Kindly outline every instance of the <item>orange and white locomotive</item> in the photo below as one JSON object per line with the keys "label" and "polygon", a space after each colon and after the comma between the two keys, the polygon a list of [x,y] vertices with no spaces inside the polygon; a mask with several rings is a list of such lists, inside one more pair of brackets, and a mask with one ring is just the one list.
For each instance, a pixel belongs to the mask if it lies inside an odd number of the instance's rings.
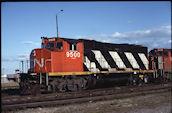
{"label": "orange and white locomotive", "polygon": [[35,89],[36,86],[36,90],[44,89],[56,92],[59,91],[73,91],[90,88],[95,86],[99,84],[104,85],[105,81],[109,81],[105,83],[110,83],[115,84],[121,80],[125,83],[132,84],[137,84],[141,82],[151,82],[155,76],[155,71],[151,68],[149,63],[148,48],[140,45],[130,44],[120,44],[104,43],[92,40],[79,39],[59,38],[55,37],[51,38],[42,37],[42,48],[32,50],[30,57],[30,68],[29,73],[21,73],[20,76],[21,81],[20,82],[20,87],[23,93],[31,90],[27,89]]}

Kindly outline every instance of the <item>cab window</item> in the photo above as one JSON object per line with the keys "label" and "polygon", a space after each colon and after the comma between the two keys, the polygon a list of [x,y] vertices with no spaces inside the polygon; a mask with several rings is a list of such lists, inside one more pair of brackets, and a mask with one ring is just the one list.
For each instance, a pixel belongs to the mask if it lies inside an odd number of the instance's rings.
{"label": "cab window", "polygon": [[46,48],[46,43],[42,43],[41,48]]}
{"label": "cab window", "polygon": [[155,55],[162,55],[162,52],[159,52]]}
{"label": "cab window", "polygon": [[63,49],[63,43],[61,42],[57,42],[56,45],[57,48],[59,49]]}
{"label": "cab window", "polygon": [[47,43],[47,48],[51,48],[54,47],[54,43]]}
{"label": "cab window", "polygon": [[73,44],[73,50],[76,51],[77,49],[77,44]]}
{"label": "cab window", "polygon": [[70,50],[73,51],[77,51],[77,44],[75,43],[71,44],[69,44],[70,46]]}
{"label": "cab window", "polygon": [[168,52],[166,52],[162,53],[166,56],[168,56]]}

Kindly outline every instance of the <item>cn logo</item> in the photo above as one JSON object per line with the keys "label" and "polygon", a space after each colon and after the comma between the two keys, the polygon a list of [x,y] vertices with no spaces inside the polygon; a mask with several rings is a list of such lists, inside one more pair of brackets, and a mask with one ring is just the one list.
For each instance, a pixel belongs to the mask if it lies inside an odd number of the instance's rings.
{"label": "cn logo", "polygon": [[34,61],[34,68],[36,66],[36,62],[37,63],[39,67],[43,67],[44,65],[44,58],[41,58],[41,63],[39,62],[40,61],[35,58]]}
{"label": "cn logo", "polygon": [[74,51],[68,51],[70,52],[66,52],[66,56],[69,57],[71,57],[73,59],[79,58],[80,56],[80,52]]}

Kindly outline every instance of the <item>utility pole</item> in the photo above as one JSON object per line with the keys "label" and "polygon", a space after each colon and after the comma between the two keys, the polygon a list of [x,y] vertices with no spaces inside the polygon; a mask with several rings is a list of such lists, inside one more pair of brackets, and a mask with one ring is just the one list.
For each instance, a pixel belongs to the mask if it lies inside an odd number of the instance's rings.
{"label": "utility pole", "polygon": [[[58,26],[58,14],[56,14],[56,21],[57,33],[57,39],[59,37]],[[62,12],[64,10],[62,9],[58,12]]]}
{"label": "utility pole", "polygon": [[23,63],[24,61],[23,60],[21,61],[22,65],[22,74],[23,72]]}
{"label": "utility pole", "polygon": [[56,21],[57,33],[57,39],[59,37],[58,28],[58,15],[56,13]]}
{"label": "utility pole", "polygon": [[5,68],[2,68],[2,74],[3,76],[5,72]]}
{"label": "utility pole", "polygon": [[26,74],[28,71],[28,61],[30,60],[26,60],[27,67],[26,70]]}

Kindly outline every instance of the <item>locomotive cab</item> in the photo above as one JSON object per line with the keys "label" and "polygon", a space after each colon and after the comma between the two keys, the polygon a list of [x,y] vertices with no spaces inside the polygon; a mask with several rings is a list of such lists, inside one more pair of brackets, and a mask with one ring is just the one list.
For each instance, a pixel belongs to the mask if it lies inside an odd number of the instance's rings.
{"label": "locomotive cab", "polygon": [[36,73],[41,73],[58,72],[82,72],[83,70],[83,43],[74,39],[70,39],[58,38],[55,37],[51,38],[41,37],[42,41],[41,48],[32,50],[30,57],[31,65],[31,72]]}
{"label": "locomotive cab", "polygon": [[[169,55],[169,51],[164,49],[155,49],[151,51],[150,50],[151,63],[152,61],[151,65],[152,63],[151,68],[156,70],[160,69],[164,69],[170,67],[170,60],[168,59]],[[168,66],[164,65],[166,64],[169,63],[169,65]]]}
{"label": "locomotive cab", "polygon": [[168,74],[172,73],[171,72],[172,66],[171,54],[171,50],[167,49],[154,49],[150,51],[150,69],[151,69],[155,70],[158,74],[159,75],[163,76],[163,75],[167,73]]}

